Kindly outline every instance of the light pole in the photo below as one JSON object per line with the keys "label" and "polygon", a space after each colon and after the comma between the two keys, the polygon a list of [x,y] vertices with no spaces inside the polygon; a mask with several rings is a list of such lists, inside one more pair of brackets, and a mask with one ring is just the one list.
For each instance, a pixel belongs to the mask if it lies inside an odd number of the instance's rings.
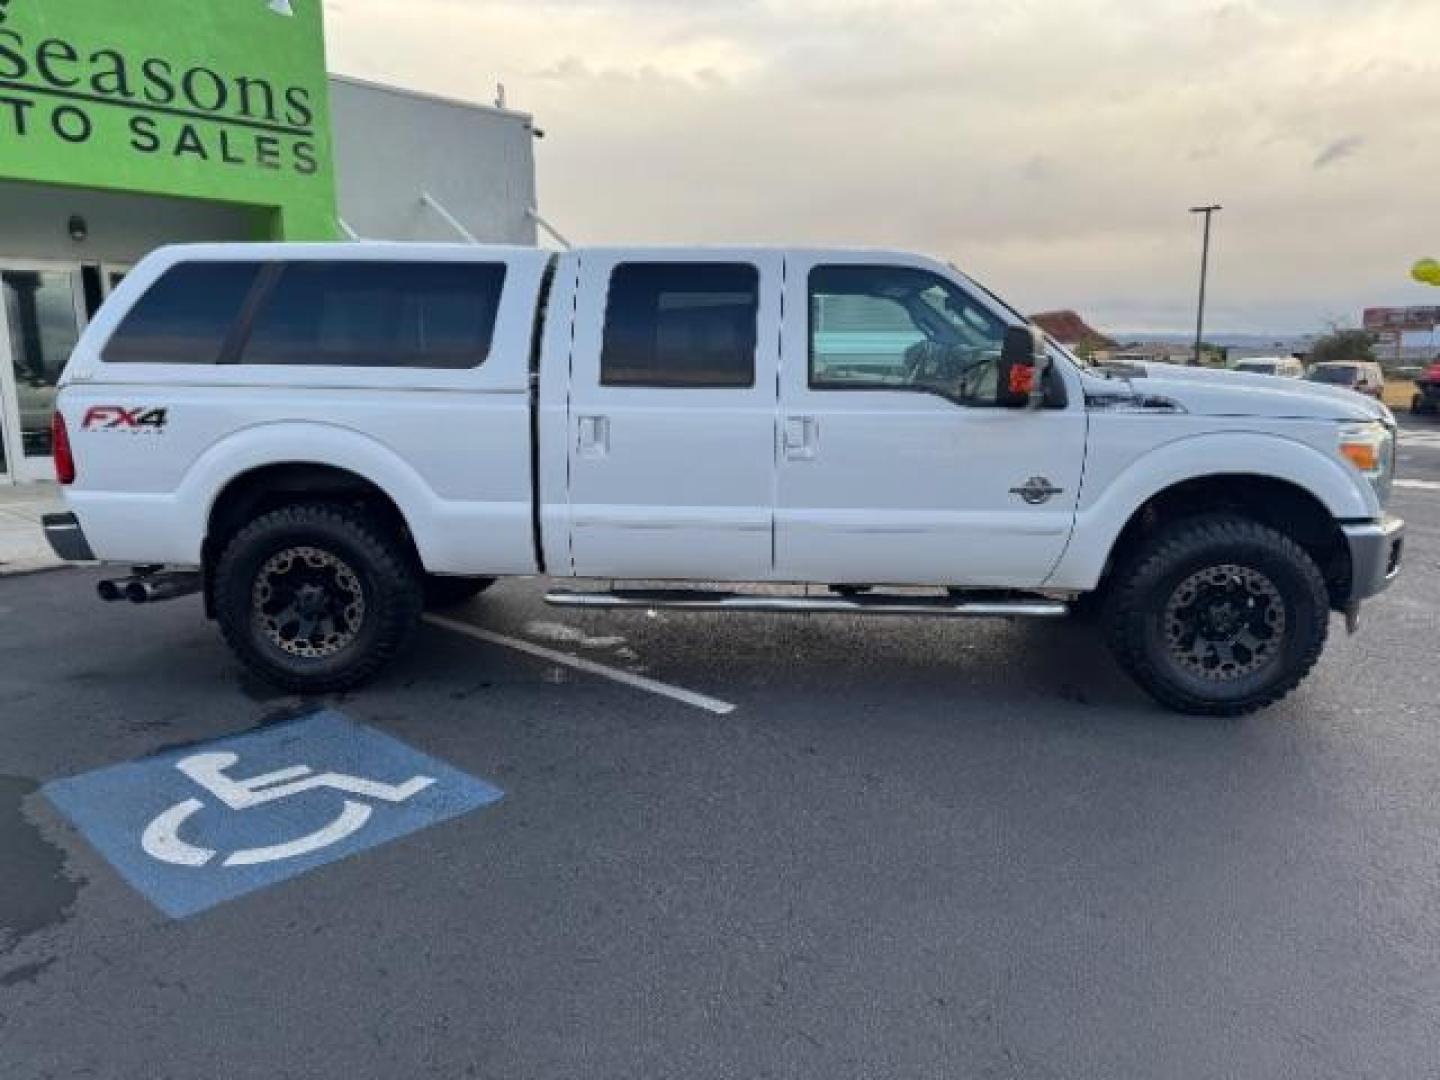
{"label": "light pole", "polygon": [[1212,216],[1224,208],[1218,204],[1191,208],[1191,214],[1204,214],[1204,234],[1195,343],[1192,362],[1193,366],[1200,366],[1202,361],[1202,347],[1211,229]]}

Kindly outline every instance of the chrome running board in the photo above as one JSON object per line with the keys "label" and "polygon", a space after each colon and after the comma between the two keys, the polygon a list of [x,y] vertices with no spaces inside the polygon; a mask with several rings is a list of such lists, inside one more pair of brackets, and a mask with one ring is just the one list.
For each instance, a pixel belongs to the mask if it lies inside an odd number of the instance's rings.
{"label": "chrome running board", "polygon": [[940,597],[917,597],[877,594],[822,596],[771,595],[687,590],[620,590],[608,592],[557,590],[546,594],[545,603],[558,607],[608,609],[663,609],[706,612],[727,611],[753,613],[796,614],[826,613],[831,614],[954,617],[1060,618],[1070,613],[1067,603],[1038,597],[1019,599],[983,599]]}

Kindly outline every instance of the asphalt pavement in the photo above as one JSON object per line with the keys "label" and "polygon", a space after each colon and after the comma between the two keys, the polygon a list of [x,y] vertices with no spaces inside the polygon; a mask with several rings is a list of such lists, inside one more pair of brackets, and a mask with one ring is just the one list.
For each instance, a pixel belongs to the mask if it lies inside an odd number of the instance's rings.
{"label": "asphalt pavement", "polygon": [[[507,582],[454,616],[482,638],[434,624],[374,688],[318,703],[283,696],[241,674],[193,599],[142,609],[96,603],[91,570],[0,579],[0,1074],[8,1080],[50,1077],[736,1077],[1392,1078],[1433,1076],[1440,1038],[1440,664],[1440,491],[1406,485],[1394,500],[1411,525],[1406,573],[1348,638],[1339,622],[1317,673],[1285,703],[1245,721],[1206,721],[1165,713],[1135,691],[1082,625],[559,612],[543,607],[538,582]],[[165,754],[205,753],[219,737],[280,732],[318,707],[503,792],[502,798],[178,919],[122,877],[41,786]],[[1440,439],[1406,449],[1402,478],[1440,482]]]}
{"label": "asphalt pavement", "polygon": [[1397,416],[1401,427],[1399,454],[1399,476],[1409,481],[1424,484],[1440,482],[1440,417],[1417,417],[1402,413]]}

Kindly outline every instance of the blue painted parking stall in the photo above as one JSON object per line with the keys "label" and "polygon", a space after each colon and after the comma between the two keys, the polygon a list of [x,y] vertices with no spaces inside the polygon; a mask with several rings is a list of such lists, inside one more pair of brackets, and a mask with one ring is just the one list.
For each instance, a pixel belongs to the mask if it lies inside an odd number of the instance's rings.
{"label": "blue painted parking stall", "polygon": [[169,916],[180,919],[489,805],[504,797],[499,788],[330,709],[271,727],[48,783],[43,793],[128,882]]}

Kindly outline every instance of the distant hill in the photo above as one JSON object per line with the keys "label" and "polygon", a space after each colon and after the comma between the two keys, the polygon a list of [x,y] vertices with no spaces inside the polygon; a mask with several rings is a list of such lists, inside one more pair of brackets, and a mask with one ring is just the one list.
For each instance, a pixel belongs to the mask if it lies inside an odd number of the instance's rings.
{"label": "distant hill", "polygon": [[[1287,355],[1294,351],[1300,351],[1312,342],[1315,335],[1284,333],[1267,334],[1251,332],[1207,331],[1204,336],[1207,343],[1241,349],[1270,349],[1279,355]],[[1115,330],[1115,335],[1122,343],[1141,342],[1165,342],[1179,344],[1193,343],[1194,333],[1192,329],[1187,331],[1139,330]]]}
{"label": "distant hill", "polygon": [[1073,309],[1037,313],[1032,317],[1034,322],[1053,338],[1070,348],[1082,347],[1091,350],[1113,349],[1117,343],[1087,324]]}

